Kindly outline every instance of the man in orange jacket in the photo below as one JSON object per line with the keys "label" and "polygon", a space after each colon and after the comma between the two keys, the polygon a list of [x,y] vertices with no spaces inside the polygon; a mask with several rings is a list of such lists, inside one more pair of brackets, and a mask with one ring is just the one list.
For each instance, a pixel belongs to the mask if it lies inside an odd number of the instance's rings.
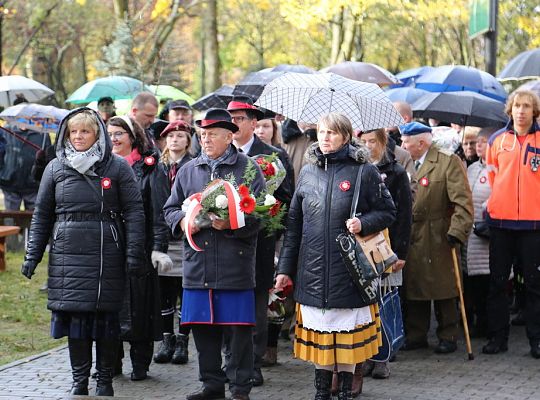
{"label": "man in orange jacket", "polygon": [[482,350],[486,355],[507,351],[509,324],[509,311],[506,287],[512,265],[515,261],[522,266],[527,296],[525,312],[528,338],[531,348],[531,355],[535,358],[540,358],[540,268],[540,209],[536,201],[540,188],[540,127],[536,119],[540,116],[540,100],[536,94],[530,91],[520,90],[514,92],[509,98],[505,109],[511,119],[505,128],[493,134],[489,140],[486,160],[488,171],[488,178],[493,190],[487,205],[487,220],[490,226],[490,289],[487,305],[489,340]]}

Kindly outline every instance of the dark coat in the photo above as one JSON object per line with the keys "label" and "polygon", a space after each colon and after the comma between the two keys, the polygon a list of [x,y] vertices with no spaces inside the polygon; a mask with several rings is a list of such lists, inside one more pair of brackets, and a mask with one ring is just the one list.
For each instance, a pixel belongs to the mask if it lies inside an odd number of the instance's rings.
{"label": "dark coat", "polygon": [[391,195],[397,210],[396,219],[393,224],[389,227],[389,235],[392,248],[400,260],[405,260],[407,256],[410,241],[412,221],[412,196],[410,183],[408,175],[405,169],[397,163],[394,154],[387,150],[383,158],[377,165],[382,178]]}
{"label": "dark coat", "polygon": [[[39,185],[39,181],[34,178],[31,173],[34,163],[36,155],[36,150],[32,147],[9,133],[0,130],[0,134],[5,142],[5,153],[0,161],[0,187],[5,190],[10,191],[26,193],[34,193],[38,191]],[[42,148],[51,145],[49,135],[30,130],[22,130],[10,126],[10,130],[32,143]]]}
{"label": "dark coat", "polygon": [[132,166],[140,191],[144,210],[146,233],[146,240],[144,246],[147,273],[143,276],[134,276],[129,278],[124,299],[124,304],[120,314],[121,336],[122,340],[161,340],[162,333],[158,276],[151,262],[151,251],[167,252],[169,230],[164,220],[163,207],[168,197],[169,191],[168,181],[162,166],[158,161],[158,154],[152,153],[143,155],[141,160],[135,162]]}
{"label": "dark coat", "polygon": [[289,275],[295,282],[295,300],[302,304],[322,308],[359,308],[367,305],[362,299],[343,262],[336,241],[338,235],[346,231],[345,221],[350,218],[351,204],[359,165],[364,164],[360,197],[356,207],[356,215],[361,221],[361,235],[371,235],[389,226],[394,222],[396,211],[391,196],[375,166],[367,162],[367,151],[364,146],[349,144],[334,154],[322,155],[316,142],[309,149],[307,154],[308,162],[302,169],[289,213],[287,228],[276,273]]}
{"label": "dark coat", "polygon": [[[264,229],[258,233],[256,257],[256,286],[257,290],[268,290],[273,286],[274,270],[274,263],[276,239],[276,234],[269,235]],[[275,198],[289,206],[294,190],[294,173],[288,171],[292,170],[288,157],[284,151],[273,146],[266,144],[255,135],[253,144],[247,154],[252,157],[263,154],[266,155],[277,153],[287,171],[287,175],[282,183],[277,189],[274,194]]]}
{"label": "dark coat", "polygon": [[[42,179],[31,224],[26,259],[39,262],[52,233],[52,243],[49,257],[48,308],[55,311],[82,312],[105,311],[120,311],[124,291],[126,260],[129,265],[138,266],[144,261],[144,219],[141,197],[133,172],[125,160],[111,154],[111,143],[103,124],[100,125],[100,140],[103,151],[102,159],[95,164],[94,171],[97,175],[89,177],[94,187],[102,196],[98,196],[81,174],[68,165],[63,152],[67,120],[82,109],[78,109],[69,114],[60,125],[57,143],[57,157],[47,165]],[[101,181],[105,177],[112,181],[109,189],[102,188]],[[111,218],[111,211],[122,215],[125,222],[121,223],[116,219]],[[121,231],[125,229],[125,236]]]}
{"label": "dark coat", "polygon": [[[191,289],[219,289],[240,290],[251,289],[255,287],[255,254],[257,235],[259,228],[258,222],[246,215],[246,227],[234,230],[216,230],[212,228],[204,229],[193,235],[193,240],[205,251],[197,252],[191,248],[186,240],[184,240],[183,287]],[[249,161],[255,164],[248,156],[238,152],[231,144],[231,153],[217,168],[212,177],[210,167],[201,156],[190,161],[180,169],[168,200],[164,208],[166,221],[176,238],[181,235],[180,221],[186,216],[181,207],[185,199],[191,195],[203,191],[207,184],[215,179],[224,178],[229,174],[233,174],[237,184],[241,184],[243,180],[243,175]],[[251,190],[256,196],[265,188],[264,177],[257,166],[257,174],[251,185]]]}

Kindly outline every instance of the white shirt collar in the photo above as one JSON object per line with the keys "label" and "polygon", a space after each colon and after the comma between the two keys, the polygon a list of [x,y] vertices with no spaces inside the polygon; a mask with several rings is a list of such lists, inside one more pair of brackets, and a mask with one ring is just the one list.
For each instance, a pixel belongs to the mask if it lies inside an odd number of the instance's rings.
{"label": "white shirt collar", "polygon": [[249,153],[250,150],[254,142],[254,134],[251,139],[246,143],[242,146],[240,146],[240,147],[235,144],[237,148],[241,149],[243,153]]}
{"label": "white shirt collar", "polygon": [[418,161],[420,166],[423,164],[427,155],[427,153],[429,149],[429,147],[425,152],[417,161]]}

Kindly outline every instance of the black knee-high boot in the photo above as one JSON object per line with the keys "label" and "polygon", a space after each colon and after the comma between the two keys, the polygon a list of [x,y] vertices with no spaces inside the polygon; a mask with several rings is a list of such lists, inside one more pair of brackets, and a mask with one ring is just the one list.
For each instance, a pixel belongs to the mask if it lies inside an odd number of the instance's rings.
{"label": "black knee-high boot", "polygon": [[353,400],[352,386],[353,382],[353,373],[349,372],[341,371],[338,374],[338,400]]}
{"label": "black knee-high boot", "polygon": [[315,387],[316,389],[315,400],[331,400],[331,390],[333,371],[331,370],[319,369],[315,369]]}
{"label": "black knee-high boot", "polygon": [[118,341],[113,339],[100,339],[96,341],[96,363],[97,377],[96,396],[114,396],[114,392],[112,384],[114,367],[118,349]]}
{"label": "black knee-high boot", "polygon": [[89,379],[92,362],[92,339],[76,339],[68,338],[68,346],[71,365],[73,378],[73,385],[70,394],[75,395],[88,395],[88,379]]}
{"label": "black knee-high boot", "polygon": [[153,341],[130,341],[130,355],[133,368],[133,372],[131,374],[131,380],[136,381],[143,380],[147,378],[147,372],[149,369],[150,364],[152,360],[153,350]]}

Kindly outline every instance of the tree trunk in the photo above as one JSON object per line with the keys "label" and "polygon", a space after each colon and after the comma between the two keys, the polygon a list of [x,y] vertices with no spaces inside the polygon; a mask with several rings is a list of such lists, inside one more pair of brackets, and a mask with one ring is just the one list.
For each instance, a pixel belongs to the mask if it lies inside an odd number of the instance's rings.
{"label": "tree trunk", "polygon": [[129,15],[129,0],[113,0],[114,10],[115,15],[118,20],[125,20]]}
{"label": "tree trunk", "polygon": [[221,65],[219,55],[219,48],[217,22],[218,13],[217,6],[217,0],[209,0],[207,3],[206,15],[203,19],[203,26],[205,41],[203,50],[205,54],[206,90],[213,91],[217,89],[222,85],[221,80]]}
{"label": "tree trunk", "polygon": [[332,65],[337,63],[340,56],[341,44],[342,46],[344,31],[344,9],[342,8],[340,12],[334,16],[331,22],[332,24],[332,34],[331,51],[330,64]]}

